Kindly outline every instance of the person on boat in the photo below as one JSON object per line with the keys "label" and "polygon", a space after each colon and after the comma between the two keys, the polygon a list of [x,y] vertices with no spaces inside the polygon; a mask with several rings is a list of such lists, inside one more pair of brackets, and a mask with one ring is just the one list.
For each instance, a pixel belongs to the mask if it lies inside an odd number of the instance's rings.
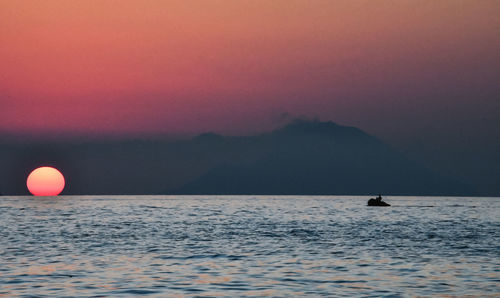
{"label": "person on boat", "polygon": [[368,200],[368,206],[391,206],[391,205],[383,201],[382,200],[382,196],[379,194],[376,198],[372,198]]}

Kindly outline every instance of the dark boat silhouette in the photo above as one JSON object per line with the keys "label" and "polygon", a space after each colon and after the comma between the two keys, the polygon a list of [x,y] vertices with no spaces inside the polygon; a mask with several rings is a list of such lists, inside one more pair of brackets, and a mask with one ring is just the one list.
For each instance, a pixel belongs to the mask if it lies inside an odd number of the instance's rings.
{"label": "dark boat silhouette", "polygon": [[367,206],[391,206],[391,205],[383,201],[381,195],[380,195],[376,198],[370,198],[368,201]]}

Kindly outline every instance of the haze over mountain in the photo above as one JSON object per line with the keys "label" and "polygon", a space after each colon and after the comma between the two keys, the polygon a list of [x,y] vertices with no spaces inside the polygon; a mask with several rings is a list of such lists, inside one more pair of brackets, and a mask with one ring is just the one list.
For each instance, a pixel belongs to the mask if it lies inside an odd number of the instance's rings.
{"label": "haze over mountain", "polygon": [[0,149],[0,189],[5,195],[27,194],[25,180],[30,171],[38,166],[49,165],[59,168],[66,176],[67,186],[63,194],[338,194],[372,194],[376,193],[410,195],[473,195],[477,193],[474,188],[461,181],[440,175],[407,158],[378,139],[356,128],[343,126],[330,122],[296,120],[281,129],[254,136],[223,136],[209,132],[187,140],[154,140],[58,141],[45,142],[23,141],[4,141]]}
{"label": "haze over mountain", "polygon": [[212,135],[204,137],[203,142],[215,144],[231,143],[243,151],[246,146],[262,154],[253,161],[224,163],[215,167],[197,179],[188,183],[173,193],[186,194],[356,194],[371,194],[375,193],[417,195],[474,194],[473,190],[462,183],[439,175],[409,160],[376,138],[365,133],[357,128],[338,125],[332,122],[302,121],[298,120],[283,128],[268,134],[242,140],[235,138]]}

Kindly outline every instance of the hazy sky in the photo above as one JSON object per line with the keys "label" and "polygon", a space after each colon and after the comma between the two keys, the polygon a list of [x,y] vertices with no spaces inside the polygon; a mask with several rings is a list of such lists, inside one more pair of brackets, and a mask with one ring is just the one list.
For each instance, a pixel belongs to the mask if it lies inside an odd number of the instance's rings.
{"label": "hazy sky", "polygon": [[386,138],[489,138],[500,135],[500,1],[476,0],[383,1],[329,0],[240,0],[200,1],[128,0],[43,1],[1,0],[0,8],[0,132],[12,134],[143,134],[189,134],[210,131],[232,134],[245,134],[267,131],[291,118],[300,116],[313,117],[356,126]]}

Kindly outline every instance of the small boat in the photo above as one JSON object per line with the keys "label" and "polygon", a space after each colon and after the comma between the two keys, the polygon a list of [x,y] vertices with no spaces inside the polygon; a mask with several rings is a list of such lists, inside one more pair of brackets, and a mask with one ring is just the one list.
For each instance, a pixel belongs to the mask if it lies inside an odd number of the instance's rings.
{"label": "small boat", "polygon": [[367,206],[391,206],[391,205],[383,201],[382,202],[382,197],[380,195],[376,198],[370,198],[368,201]]}

